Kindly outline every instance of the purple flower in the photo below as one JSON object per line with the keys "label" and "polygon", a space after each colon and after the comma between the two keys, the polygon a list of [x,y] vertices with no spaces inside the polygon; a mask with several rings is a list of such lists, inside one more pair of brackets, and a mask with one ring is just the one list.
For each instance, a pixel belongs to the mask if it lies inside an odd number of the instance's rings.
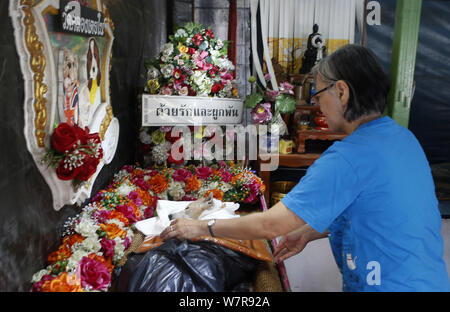
{"label": "purple flower", "polygon": [[270,101],[275,101],[276,97],[281,93],[279,91],[275,91],[271,90],[266,92],[267,98]]}
{"label": "purple flower", "polygon": [[243,202],[248,203],[254,203],[257,201],[260,188],[259,184],[255,183],[251,183],[253,184],[247,184],[243,186],[248,189],[250,194],[247,197]]}
{"label": "purple flower", "polygon": [[129,221],[130,223],[134,223],[138,221],[134,212],[133,208],[126,205],[117,205],[116,208],[117,211],[122,213]]}
{"label": "purple flower", "polygon": [[97,221],[101,223],[105,223],[109,216],[111,212],[106,210],[100,209],[102,210],[96,210],[94,213],[94,217]]}
{"label": "purple flower", "polygon": [[186,179],[192,176],[192,174],[189,170],[183,169],[177,169],[172,176],[173,180],[179,182],[185,182]]}
{"label": "purple flower", "polygon": [[186,195],[184,195],[181,199],[181,201],[194,201],[198,199],[195,197],[190,196]]}
{"label": "purple flower", "polygon": [[223,169],[219,169],[220,172],[222,177],[222,181],[226,183],[230,182],[232,177],[232,174],[229,172]]}
{"label": "purple flower", "polygon": [[135,178],[133,181],[133,183],[137,186],[139,186],[142,190],[147,191],[148,191],[150,187],[146,181],[144,179],[140,178]]}
{"label": "purple flower", "polygon": [[104,256],[106,257],[110,257],[114,256],[114,252],[115,244],[116,244],[115,240],[108,239],[106,238],[102,238],[100,242],[101,246],[101,251],[102,251]]}
{"label": "purple flower", "polygon": [[139,197],[138,193],[136,191],[132,191],[128,194],[127,198],[133,201],[134,204],[136,204],[136,206],[140,206],[142,205],[142,201]]}
{"label": "purple flower", "polygon": [[280,93],[289,94],[294,95],[293,86],[293,85],[288,82],[282,82],[279,87]]}
{"label": "purple flower", "polygon": [[251,115],[255,123],[262,124],[271,120],[272,119],[271,104],[269,103],[260,103],[251,111]]}
{"label": "purple flower", "polygon": [[196,169],[196,173],[200,179],[208,179],[211,175],[213,172],[213,171],[210,167],[204,166],[203,167],[199,167]]}
{"label": "purple flower", "polygon": [[122,243],[126,251],[128,249],[131,243],[130,239],[128,238],[130,237],[125,237],[124,241]]}
{"label": "purple flower", "polygon": [[150,206],[146,206],[148,207],[144,210],[144,218],[147,219],[152,218],[154,215],[154,208]]}
{"label": "purple flower", "polygon": [[111,281],[111,275],[109,272],[107,267],[102,263],[92,259],[88,257],[83,257],[79,263],[79,269],[81,280],[82,287],[86,288],[87,286],[93,290],[99,290],[106,291]]}

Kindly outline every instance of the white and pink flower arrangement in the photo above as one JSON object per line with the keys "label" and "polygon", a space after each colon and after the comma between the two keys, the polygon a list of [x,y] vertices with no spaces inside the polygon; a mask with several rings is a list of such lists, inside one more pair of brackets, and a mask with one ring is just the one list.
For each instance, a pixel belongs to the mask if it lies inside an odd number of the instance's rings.
{"label": "white and pink flower arrangement", "polygon": [[47,267],[35,273],[32,278],[32,292],[78,292],[111,290],[115,267],[120,264],[135,235],[134,225],[137,221],[153,217],[156,212],[157,200],[162,199],[189,201],[208,196],[211,192],[216,199],[231,202],[253,204],[257,202],[265,190],[265,186],[260,178],[250,169],[236,165],[232,162],[227,163],[223,161],[213,166],[187,166],[179,168],[155,167],[144,168],[126,165],[115,175],[111,184],[92,197],[80,214],[66,221],[61,246],[47,256]]}
{"label": "white and pink flower arrangement", "polygon": [[199,24],[190,22],[183,27],[177,29],[175,33],[169,37],[169,42],[163,45],[158,57],[145,61],[147,72],[147,82],[143,92],[152,94],[190,96],[212,96],[222,98],[238,98],[238,92],[235,86],[235,81],[233,73],[235,67],[227,56],[229,42],[215,38],[213,31]]}

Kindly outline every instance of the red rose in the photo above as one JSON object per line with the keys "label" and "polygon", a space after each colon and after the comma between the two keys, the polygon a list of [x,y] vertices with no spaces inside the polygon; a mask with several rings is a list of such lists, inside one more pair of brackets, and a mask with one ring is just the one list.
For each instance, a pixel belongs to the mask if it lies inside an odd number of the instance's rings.
{"label": "red rose", "polygon": [[79,142],[83,145],[87,144],[87,141],[90,137],[89,128],[87,127],[84,128],[86,129],[83,129],[77,125],[74,125],[73,127],[74,133],[75,131],[77,138],[81,141]]}
{"label": "red rose", "polygon": [[141,152],[144,154],[146,154],[150,152],[151,148],[151,144],[142,144],[141,147]]}
{"label": "red rose", "polygon": [[190,87],[192,86],[188,86],[188,96],[196,96],[197,94],[197,92],[193,89]]}
{"label": "red rose", "polygon": [[192,48],[188,48],[188,52],[186,52],[192,56],[196,51],[196,49]]}
{"label": "red rose", "polygon": [[51,137],[51,141],[52,145],[55,150],[63,153],[66,151],[70,151],[76,144],[79,138],[76,131],[73,127],[66,123],[60,123],[54,131]]}
{"label": "red rose", "polygon": [[96,171],[100,160],[94,157],[86,157],[83,162],[83,166],[79,167],[79,171],[77,175],[76,174],[76,179],[83,181],[87,181]]}
{"label": "red rose", "polygon": [[202,35],[199,33],[198,33],[194,35],[192,41],[193,39],[193,42],[197,45],[201,45],[201,43],[202,43],[204,39]]}
{"label": "red rose", "polygon": [[212,87],[211,91],[213,94],[217,93],[223,89],[223,85],[218,83],[215,83]]}
{"label": "red rose", "polygon": [[56,171],[57,176],[59,179],[67,181],[67,180],[71,180],[76,177],[79,173],[80,171],[80,167],[74,168],[70,168],[69,164],[66,164],[63,158],[59,163],[57,168]]}
{"label": "red rose", "polygon": [[206,32],[206,36],[209,36],[210,38],[214,38],[214,34],[212,30],[211,29],[207,29]]}

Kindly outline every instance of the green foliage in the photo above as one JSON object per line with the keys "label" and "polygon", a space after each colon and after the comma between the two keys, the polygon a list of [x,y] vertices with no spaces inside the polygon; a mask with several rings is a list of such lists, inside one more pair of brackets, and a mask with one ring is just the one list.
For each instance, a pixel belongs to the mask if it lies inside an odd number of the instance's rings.
{"label": "green foliage", "polygon": [[295,110],[296,106],[296,102],[294,98],[291,96],[287,94],[279,94],[276,98],[275,102],[275,106],[276,110],[283,114],[287,113],[291,113]]}
{"label": "green foliage", "polygon": [[244,101],[244,107],[253,109],[259,103],[263,100],[263,96],[259,93],[253,93],[249,95],[248,95]]}

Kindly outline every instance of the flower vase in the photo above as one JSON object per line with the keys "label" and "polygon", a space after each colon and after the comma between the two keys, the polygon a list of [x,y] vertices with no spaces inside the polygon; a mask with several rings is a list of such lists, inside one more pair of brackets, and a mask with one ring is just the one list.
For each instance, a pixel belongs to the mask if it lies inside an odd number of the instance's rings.
{"label": "flower vase", "polygon": [[[277,133],[279,136],[288,135],[289,133],[288,128],[285,122],[280,113],[276,113],[276,114],[270,122],[270,127],[278,127]],[[268,130],[273,133],[275,131]]]}

